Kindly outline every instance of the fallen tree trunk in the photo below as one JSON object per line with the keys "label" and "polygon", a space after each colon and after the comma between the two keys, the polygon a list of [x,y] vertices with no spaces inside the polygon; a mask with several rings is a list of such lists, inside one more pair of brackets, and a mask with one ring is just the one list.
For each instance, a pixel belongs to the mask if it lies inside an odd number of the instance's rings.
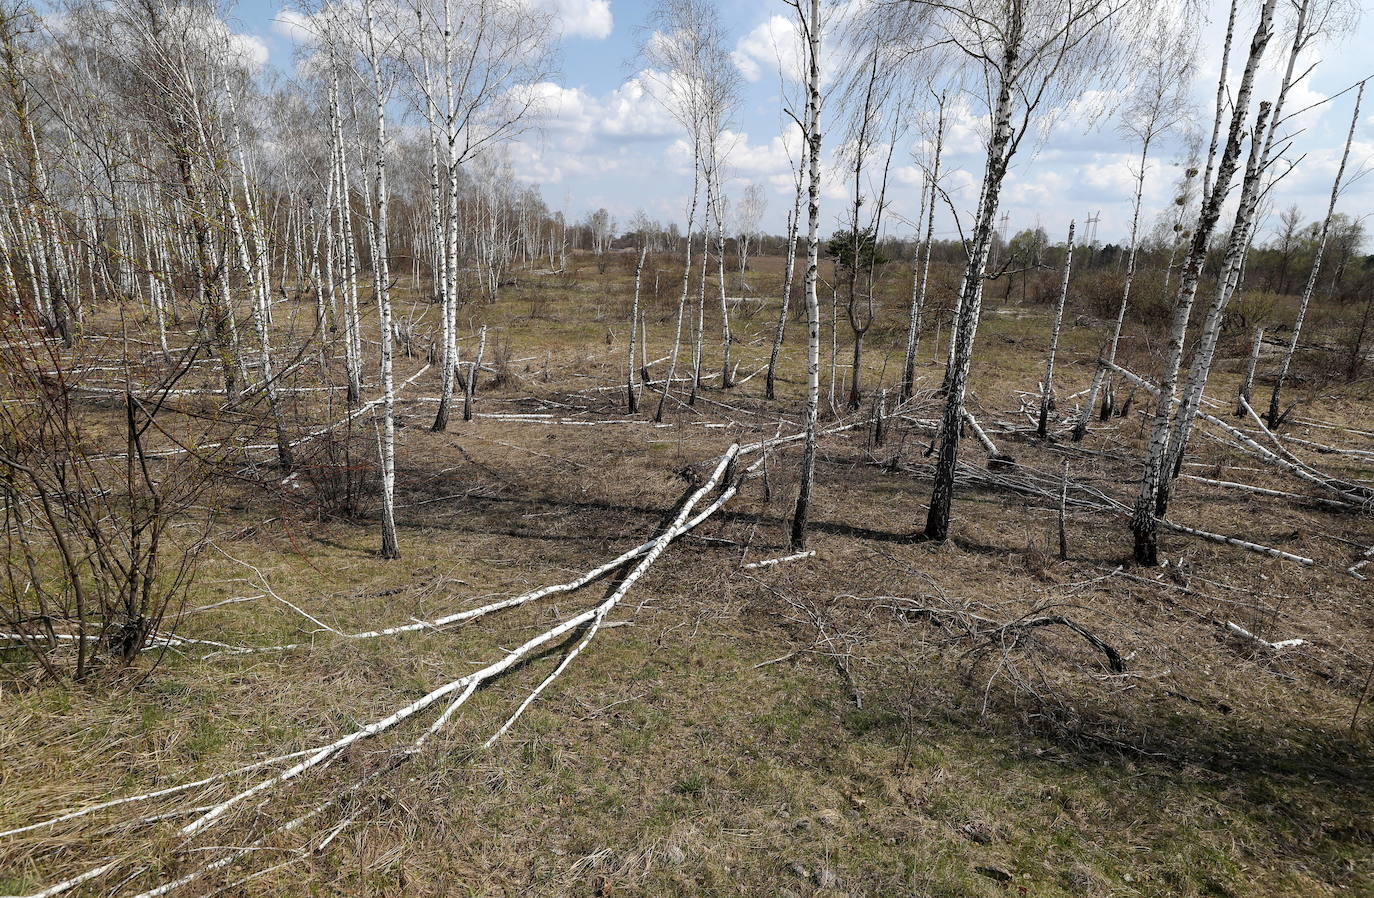
{"label": "fallen tree trunk", "polygon": [[[1305,481],[1336,494],[1346,501],[1360,507],[1374,507],[1374,489],[1342,481],[1322,474],[1299,462],[1290,461],[1260,444],[1247,434],[1219,418],[1199,410],[1197,416],[1220,428],[1256,456],[1292,474]],[[1139,386],[1154,394],[1158,394],[1158,389],[1131,372],[1116,365],[1110,365],[1111,368]],[[1265,433],[1272,436],[1271,432],[1259,422]],[[1249,408],[1242,398],[1243,407]],[[1254,415],[1253,409],[1248,410]]]}
{"label": "fallen tree trunk", "polygon": [[[607,624],[606,618],[668,546],[734,497],[755,468],[764,462],[762,451],[789,438],[757,442],[746,451],[761,453],[757,461],[732,477],[742,449],[736,445],[717,458],[712,473],[687,491],[678,503],[670,519],[655,538],[571,582],[450,616],[447,620],[469,619],[562,591],[570,591],[616,569],[626,571],[600,603],[545,630],[482,669],[445,683],[392,713],[324,745],[262,761],[220,775],[63,814],[1,834],[7,836],[72,820],[99,810],[183,792],[279,762],[300,759],[297,763],[208,807],[175,809],[171,813],[197,813],[196,818],[179,830],[183,837],[192,838],[224,818],[231,810],[256,797],[263,797],[289,782],[340,758],[351,746],[390,731],[448,698],[450,704],[410,746],[393,757],[386,770],[408,759],[462,707],[477,688],[535,656],[540,651],[579,631],[585,631],[579,644],[523,700],[508,719],[484,745],[489,746],[504,733]],[[292,829],[337,802],[338,795],[308,813],[272,830],[243,849],[237,849],[200,868],[141,894],[147,898],[168,893],[244,856],[272,834]],[[106,862],[36,893],[43,898],[55,896],[125,866],[126,860]],[[354,638],[426,628],[434,622],[425,622],[368,634],[351,634]],[[715,500],[703,511],[695,513],[696,507],[716,486],[723,486]],[[373,777],[375,773],[345,790],[350,791]],[[166,813],[145,820],[166,818]]]}

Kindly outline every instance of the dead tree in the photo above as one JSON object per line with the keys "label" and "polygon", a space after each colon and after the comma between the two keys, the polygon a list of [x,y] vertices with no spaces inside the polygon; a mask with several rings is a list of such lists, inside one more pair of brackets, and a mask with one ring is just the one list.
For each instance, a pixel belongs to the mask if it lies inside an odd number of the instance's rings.
{"label": "dead tree", "polygon": [[1176,388],[1184,351],[1187,327],[1213,231],[1220,215],[1222,202],[1238,165],[1245,119],[1248,115],[1255,74],[1271,36],[1275,0],[1265,0],[1236,95],[1226,145],[1220,156],[1212,189],[1205,195],[1179,280],[1161,375],[1151,434],[1145,455],[1139,495],[1132,520],[1135,559],[1142,564],[1155,565],[1158,559],[1156,514],[1155,508],[1161,481],[1169,474],[1166,469],[1171,419]]}
{"label": "dead tree", "polygon": [[920,252],[913,266],[913,282],[900,396],[902,401],[910,400],[914,391],[915,372],[920,336],[922,314],[925,302],[933,244],[934,216],[939,187],[941,160],[943,148],[946,96],[942,93],[936,99],[938,111],[934,150],[930,168],[926,175],[925,201],[923,208],[926,218],[924,240],[919,242]]}
{"label": "dead tree", "polygon": [[1245,406],[1249,404],[1251,397],[1251,390],[1264,335],[1264,327],[1260,326],[1255,329],[1254,338],[1244,374],[1238,389],[1238,398],[1235,416],[1239,417],[1245,415]]}
{"label": "dead tree", "polygon": [[642,272],[647,255],[648,248],[647,241],[642,248],[635,270],[634,290],[630,312],[627,367],[627,409],[630,414],[637,413],[639,406],[639,392],[635,380],[635,362],[636,336],[639,326],[639,302]]}
{"label": "dead tree", "polygon": [[1226,310],[1239,285],[1263,193],[1260,182],[1269,165],[1279,126],[1288,119],[1282,114],[1291,89],[1310,74],[1311,68],[1297,72],[1298,58],[1322,31],[1322,17],[1312,18],[1312,0],[1301,0],[1296,11],[1286,69],[1272,107],[1272,115],[1266,129],[1264,121],[1267,104],[1261,106],[1235,217],[1216,292],[1203,321],[1183,395],[1171,426],[1165,479],[1160,482],[1156,505],[1160,517],[1166,512],[1172,479],[1177,477],[1211,369]]}
{"label": "dead tree", "polygon": [[1046,366],[1042,384],[1037,429],[1037,435],[1042,439],[1047,437],[1048,418],[1053,402],[1053,374],[1073,261],[1075,222],[1071,221],[1065,246],[1065,256],[1060,288],[1055,305],[1052,320],[1050,342],[1046,358]]}
{"label": "dead tree", "polygon": [[[1155,140],[1180,124],[1188,112],[1188,96],[1195,53],[1192,44],[1180,40],[1173,28],[1159,28],[1147,46],[1142,78],[1123,112],[1122,131],[1139,140],[1141,149],[1135,172],[1135,187],[1124,282],[1106,358],[1108,362],[1115,363],[1138,261],[1140,213],[1150,150]],[[1079,442],[1086,433],[1088,419],[1096,404],[1099,386],[1103,389],[1101,418],[1106,421],[1114,407],[1113,385],[1107,369],[1100,367],[1089,390],[1073,439]]]}
{"label": "dead tree", "polygon": [[[693,179],[687,221],[683,276],[675,329],[675,338],[654,420],[661,423],[676,371],[690,287],[693,233],[698,195],[712,121],[723,123],[724,108],[711,96],[705,70],[722,62],[711,54],[722,47],[718,34],[712,39],[712,29],[718,29],[718,19],[698,0],[659,0],[649,17],[655,31],[640,52],[656,72],[662,100],[668,111],[686,132],[692,148]],[[711,184],[708,177],[706,185],[708,212],[711,205]],[[693,364],[693,396],[700,364]],[[703,236],[703,254],[709,237]],[[700,326],[695,333],[700,340]]]}
{"label": "dead tree", "polygon": [[1330,194],[1327,211],[1316,236],[1313,262],[1301,298],[1296,318],[1287,348],[1276,374],[1266,417],[1271,429],[1276,429],[1281,422],[1280,405],[1282,391],[1290,371],[1310,302],[1314,293],[1328,241],[1332,221],[1357,124],[1365,85],[1363,81],[1358,84],[1349,131]]}
{"label": "dead tree", "polygon": [[799,489],[791,526],[790,544],[793,551],[805,550],[817,446],[820,390],[820,318],[817,290],[818,273],[822,135],[820,129],[820,58],[822,42],[821,0],[810,0],[804,9],[804,0],[786,0],[796,12],[799,28],[805,41],[806,89],[806,117],[803,132],[806,144],[808,185],[807,267],[804,282],[808,320],[807,391],[805,437]]}
{"label": "dead tree", "polygon": [[793,285],[801,209],[806,179],[806,162],[807,154],[804,148],[793,168],[795,183],[794,204],[787,221],[785,264],[778,321],[775,329],[765,381],[765,397],[770,400],[776,398],[776,374],[780,352],[783,344]]}

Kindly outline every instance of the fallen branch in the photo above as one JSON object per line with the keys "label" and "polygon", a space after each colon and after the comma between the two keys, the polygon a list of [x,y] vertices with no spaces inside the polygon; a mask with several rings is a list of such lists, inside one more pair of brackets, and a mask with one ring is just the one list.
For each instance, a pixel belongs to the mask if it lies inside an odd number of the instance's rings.
{"label": "fallen branch", "polygon": [[682,533],[686,519],[699,500],[716,485],[728,465],[738,454],[738,446],[732,446],[720,459],[712,475],[690,496],[662,536],[655,540],[644,558],[622,585],[597,607],[577,615],[530,639],[501,659],[473,673],[448,682],[415,701],[318,749],[314,754],[283,772],[260,782],[230,797],[179,830],[181,836],[190,836],[213,824],[236,805],[269,789],[287,782],[331,760],[353,744],[385,732],[455,692],[461,692],[437,723],[442,723],[483,683],[501,674],[532,654],[536,650],[588,624],[599,626],[600,621],[675,537]]}
{"label": "fallen branch", "polygon": [[1258,645],[1274,651],[1279,651],[1288,648],[1307,644],[1304,639],[1290,639],[1277,642],[1270,642],[1257,636],[1234,622],[1227,621],[1226,626],[1229,631]]}
{"label": "fallen branch", "polygon": [[798,560],[815,556],[815,550],[809,550],[793,554],[747,563],[740,566],[745,569],[757,569],[775,565],[791,561]]}
{"label": "fallen branch", "polygon": [[1051,626],[1062,626],[1079,635],[1092,646],[1106,656],[1110,668],[1113,672],[1122,673],[1126,670],[1124,659],[1116,649],[1076,622],[1061,615],[1051,615],[1010,622],[1002,626],[997,632],[999,636],[1008,632]]}
{"label": "fallen branch", "polygon": [[989,455],[988,468],[1005,467],[1015,463],[1013,458],[1000,452],[995,444],[969,411],[965,408],[962,412],[963,419],[970,428],[978,441]]}
{"label": "fallen branch", "polygon": [[1259,544],[1178,524],[1159,518],[1158,523],[1166,528],[1191,535],[1214,542],[1225,544],[1281,559],[1296,562],[1309,567],[1316,565],[1313,559],[1269,547]]}
{"label": "fallen branch", "polygon": [[[1344,500],[1358,506],[1374,508],[1374,490],[1325,476],[1305,465],[1287,460],[1259,443],[1239,429],[1214,416],[1198,410],[1198,417],[1223,430],[1258,457],[1308,482],[1338,495]],[[1118,365],[1107,363],[1113,369],[1132,382],[1155,395],[1159,394],[1158,388]],[[1254,411],[1241,399],[1241,404],[1254,416]],[[1261,428],[1272,437],[1272,433],[1260,422]]]}

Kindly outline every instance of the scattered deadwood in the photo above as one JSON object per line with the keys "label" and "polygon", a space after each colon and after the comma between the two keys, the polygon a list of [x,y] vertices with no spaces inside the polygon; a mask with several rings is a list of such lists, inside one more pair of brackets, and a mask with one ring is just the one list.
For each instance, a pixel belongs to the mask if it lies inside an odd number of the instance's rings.
{"label": "scattered deadwood", "polygon": [[1004,468],[1014,464],[1015,460],[1012,456],[1002,453],[969,411],[965,408],[962,413],[965,422],[988,454],[988,468],[993,469]]}
{"label": "scattered deadwood", "polygon": [[1026,631],[1041,627],[1061,626],[1077,634],[1106,657],[1108,666],[1114,673],[1123,673],[1126,669],[1124,659],[1117,650],[1080,624],[1062,615],[1048,615],[1009,622],[996,631],[999,641],[1004,641],[1008,635],[1014,635],[1021,631]]}
{"label": "scattered deadwood", "polygon": [[[182,815],[194,817],[179,830],[186,851],[205,850],[192,844],[200,834],[226,819],[235,809],[252,804],[256,815],[291,782],[353,754],[352,746],[391,732],[445,702],[443,709],[411,743],[385,753],[383,763],[306,812],[211,860],[138,896],[144,898],[168,894],[257,852],[274,835],[295,830],[384,773],[409,760],[458,713],[477,689],[568,639],[578,638],[551,672],[527,693],[502,725],[480,746],[486,749],[496,742],[573,662],[601,630],[617,625],[606,618],[668,547],[731,500],[764,460],[768,449],[795,441],[798,437],[773,438],[741,448],[736,444],[716,459],[709,475],[697,478],[684,494],[657,536],[570,581],[444,617],[362,633],[334,633],[334,638],[369,638],[435,628],[466,621],[552,595],[573,592],[609,574],[615,574],[605,596],[597,604],[550,627],[473,673],[448,681],[415,700],[328,743],[260,761],[202,779],[65,812],[0,833],[0,838],[60,825],[101,811],[192,792],[268,767],[294,763],[207,806],[192,801],[123,824],[131,826]],[[121,858],[102,862],[39,891],[29,898],[50,898],[117,871],[127,870],[136,859]],[[300,646],[276,646],[265,649],[239,649],[226,645],[221,653],[232,655],[247,651],[284,650]],[[758,454],[758,459],[742,470],[738,463],[743,454]],[[721,490],[702,511],[696,508],[717,486]],[[757,564],[780,563],[785,558]]]}
{"label": "scattered deadwood", "polygon": [[[1345,481],[1323,474],[1298,460],[1285,450],[1274,451],[1262,445],[1243,431],[1217,417],[1199,410],[1198,417],[1224,431],[1250,454],[1307,482],[1337,495],[1344,501],[1365,510],[1374,510],[1374,489]],[[1109,365],[1112,369],[1135,384],[1154,394],[1158,394],[1158,388],[1131,372],[1117,365]],[[1263,433],[1267,435],[1278,445],[1278,440],[1256,415],[1244,398],[1240,397],[1237,402],[1257,422]]]}
{"label": "scattered deadwood", "polygon": [[1226,621],[1228,631],[1252,643],[1273,651],[1281,651],[1287,648],[1299,646],[1306,644],[1305,640],[1296,638],[1284,640],[1277,642],[1270,642],[1259,637],[1232,621]]}
{"label": "scattered deadwood", "polygon": [[1048,609],[1042,608],[1014,620],[1002,621],[971,611],[966,607],[949,605],[944,607],[929,605],[905,596],[876,596],[872,597],[852,597],[860,601],[879,603],[907,616],[923,617],[938,623],[958,640],[972,641],[974,652],[984,652],[993,649],[1006,653],[1018,647],[1022,639],[1040,628],[1061,627],[1075,634],[1104,656],[1107,667],[1114,673],[1125,673],[1126,661],[1119,651],[1078,621],[1059,613],[1043,613]]}
{"label": "scattered deadwood", "polygon": [[[1132,512],[1127,504],[1094,487],[1072,481],[1065,483],[1061,478],[1016,463],[1011,470],[998,472],[985,471],[960,463],[957,468],[955,481],[957,485],[995,489],[1042,500],[1051,507],[1057,508],[1061,502],[1065,508],[1076,507],[1127,516]],[[1263,545],[1255,542],[1191,527],[1161,518],[1158,526],[1209,541],[1308,566],[1315,566],[1315,559]],[[930,466],[888,465],[892,469],[927,477],[930,472]]]}

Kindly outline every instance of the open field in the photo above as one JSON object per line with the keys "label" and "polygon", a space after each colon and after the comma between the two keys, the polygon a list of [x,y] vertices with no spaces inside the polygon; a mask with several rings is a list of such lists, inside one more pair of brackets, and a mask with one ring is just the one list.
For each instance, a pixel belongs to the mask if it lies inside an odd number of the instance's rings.
{"label": "open field", "polygon": [[[415,753],[406,753],[432,715],[350,745],[338,759],[238,804],[213,828],[186,838],[178,827],[264,776],[264,770],[0,838],[0,893],[28,894],[103,864],[114,866],[71,894],[137,894],[251,847],[185,886],[190,894],[281,895],[1312,896],[1374,894],[1374,728],[1368,703],[1374,611],[1369,583],[1347,572],[1374,541],[1374,518],[1305,499],[1263,496],[1214,483],[1222,480],[1308,496],[1308,486],[1240,451],[1222,430],[1200,427],[1184,470],[1175,490],[1170,521],[1312,559],[1310,566],[1166,530],[1163,569],[1133,567],[1127,518],[1094,497],[1133,500],[1149,398],[1139,391],[1127,417],[1096,422],[1084,443],[1036,439],[1019,391],[1035,392],[1050,331],[1046,307],[991,291],[974,357],[970,409],[1014,465],[989,471],[987,454],[970,438],[960,456],[972,478],[957,493],[950,541],[921,542],[944,345],[934,308],[922,337],[917,398],[873,432],[875,397],[896,380],[904,341],[903,273],[894,270],[865,354],[866,404],[830,412],[819,448],[809,557],[758,568],[746,565],[786,555],[798,451],[783,446],[717,515],[665,548],[590,644],[492,747],[480,746],[579,642],[577,630],[486,685]],[[801,428],[803,326],[791,321],[777,401],[765,401],[759,368],[767,362],[780,262],[765,256],[750,274],[760,302],[735,308],[737,387],[704,389],[694,407],[673,399],[657,426],[652,389],[635,416],[623,408],[629,274],[518,272],[498,303],[461,307],[464,359],[486,324],[490,369],[480,378],[473,420],[430,431],[438,378],[432,367],[398,392],[396,504],[402,559],[378,558],[372,414],[300,445],[297,476],[277,477],[263,418],[242,422],[234,438],[270,448],[225,454],[192,516],[210,514],[210,544],[168,633],[244,648],[299,644],[291,650],[247,653],[189,642],[153,650],[120,677],[56,690],[5,685],[0,706],[0,831],[328,743],[482,666],[604,595],[602,583],[464,623],[360,640],[340,635],[429,620],[570,578],[654,536],[685,486],[726,449]],[[1305,357],[1299,420],[1368,431],[1371,383],[1322,380],[1320,357]],[[1091,380],[1103,327],[1072,301],[1056,379],[1061,431]],[[1366,455],[1289,448],[1333,477],[1374,482],[1369,437],[1295,423],[1284,434]],[[216,397],[173,397],[160,415],[178,439],[222,429]],[[1254,430],[1230,412],[1248,335],[1228,336],[1208,391],[1225,421]],[[417,335],[414,356],[397,353],[398,384],[423,369],[436,309],[400,294],[396,313]],[[340,393],[299,391],[288,400],[292,432],[306,434],[346,415]],[[666,265],[648,315],[649,359],[668,353],[677,282]],[[91,391],[76,400],[97,437],[106,426],[115,453],[123,401]],[[1158,334],[1132,322],[1123,367],[1153,377]],[[308,300],[275,305],[283,346],[312,323]],[[1059,560],[1057,490],[1064,461],[1073,485],[1066,523],[1068,559]],[[117,361],[126,349],[115,339],[81,349],[81,364]],[[338,511],[339,482],[354,476],[362,496],[355,514]],[[218,375],[207,365],[177,387],[214,389]],[[314,388],[326,382],[312,360],[293,383]],[[937,271],[935,309],[947,298],[954,271]],[[708,318],[705,372],[719,362]],[[121,386],[92,370],[80,384]],[[287,832],[277,827],[332,802]],[[1075,624],[1019,625],[1053,616]]]}

